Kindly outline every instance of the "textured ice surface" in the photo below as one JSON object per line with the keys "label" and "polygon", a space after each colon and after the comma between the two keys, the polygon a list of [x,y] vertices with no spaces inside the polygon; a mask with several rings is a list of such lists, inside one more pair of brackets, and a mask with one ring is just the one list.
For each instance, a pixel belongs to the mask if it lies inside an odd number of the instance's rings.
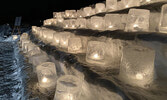
{"label": "textured ice surface", "polygon": [[82,84],[83,83],[82,80],[81,80],[75,76],[70,75],[67,75],[60,77],[57,82],[57,85],[56,92],[54,100],[79,100],[81,92]]}
{"label": "textured ice surface", "polygon": [[36,69],[35,67],[40,64],[44,62],[45,62],[49,61],[49,57],[44,53],[41,54],[37,55],[34,55],[29,58],[29,63],[31,63],[34,67],[34,71],[35,73]]}
{"label": "textured ice surface", "polygon": [[145,87],[145,85],[150,84],[153,82],[155,73],[154,70],[155,51],[151,49],[138,45],[134,44],[135,45],[128,45],[123,48],[123,55],[121,63],[120,72],[120,76],[122,81],[124,81],[124,82],[134,86],[134,85],[136,86]]}
{"label": "textured ice surface", "polygon": [[134,32],[139,31],[149,31],[149,25],[150,11],[149,10],[141,9],[130,9],[128,14],[127,21],[125,29],[125,31],[130,31]]}

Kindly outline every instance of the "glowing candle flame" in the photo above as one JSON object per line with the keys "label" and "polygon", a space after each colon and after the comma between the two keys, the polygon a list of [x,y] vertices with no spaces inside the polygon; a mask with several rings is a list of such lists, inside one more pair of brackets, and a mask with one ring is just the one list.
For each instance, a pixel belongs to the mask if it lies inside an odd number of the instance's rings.
{"label": "glowing candle flame", "polygon": [[95,25],[96,28],[98,28],[98,25]]}
{"label": "glowing candle flame", "polygon": [[64,40],[63,44],[65,45],[66,43]]}
{"label": "glowing candle flame", "polygon": [[136,73],[136,79],[141,80],[143,79],[143,75],[138,73],[137,75]]}
{"label": "glowing candle flame", "polygon": [[64,26],[67,28],[68,26],[69,25]]}
{"label": "glowing candle flame", "polygon": [[56,40],[57,43],[59,43],[59,40]]}
{"label": "glowing candle flame", "polygon": [[61,22],[64,20],[60,19],[57,21]]}
{"label": "glowing candle flame", "polygon": [[100,58],[99,57],[99,55],[97,53],[92,56],[96,59]]}
{"label": "glowing candle flame", "polygon": [[134,24],[133,27],[138,27],[138,24]]}
{"label": "glowing candle flame", "polygon": [[110,24],[109,28],[113,28],[112,24],[111,26]]}
{"label": "glowing candle flame", "polygon": [[18,37],[19,36],[13,36],[13,40],[16,40]]}
{"label": "glowing candle flame", "polygon": [[150,2],[152,0],[146,0],[146,2]]}
{"label": "glowing candle flame", "polygon": [[49,80],[48,79],[44,77],[42,80],[43,83],[45,83]]}
{"label": "glowing candle flame", "polygon": [[128,8],[130,6],[127,5],[124,7]]}
{"label": "glowing candle flame", "polygon": [[98,12],[102,12],[100,9]]}

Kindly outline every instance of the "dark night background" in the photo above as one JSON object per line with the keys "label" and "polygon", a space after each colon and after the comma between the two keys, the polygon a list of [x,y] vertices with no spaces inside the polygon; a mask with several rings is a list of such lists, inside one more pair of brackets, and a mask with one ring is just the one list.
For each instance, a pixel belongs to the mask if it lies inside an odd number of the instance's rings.
{"label": "dark night background", "polygon": [[53,12],[64,11],[68,9],[76,9],[76,10],[81,8],[87,6],[94,4],[98,2],[102,2],[105,0],[60,0],[48,1],[50,0],[43,1],[39,1],[33,0],[35,1],[24,0],[20,1],[12,0],[3,0],[5,1],[1,2],[0,11],[0,25],[8,23],[9,25],[13,25],[14,23],[16,15],[17,16],[22,16],[22,24],[27,25],[42,25],[44,19],[52,18],[53,15],[52,14]]}

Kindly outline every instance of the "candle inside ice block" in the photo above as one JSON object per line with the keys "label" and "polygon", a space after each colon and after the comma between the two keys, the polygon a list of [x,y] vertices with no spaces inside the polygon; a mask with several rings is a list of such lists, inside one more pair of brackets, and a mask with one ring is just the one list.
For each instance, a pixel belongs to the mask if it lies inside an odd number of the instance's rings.
{"label": "candle inside ice block", "polygon": [[92,15],[92,7],[86,7],[83,9],[85,16],[89,16]]}
{"label": "candle inside ice block", "polygon": [[148,84],[151,84],[153,81],[155,77],[154,66],[155,55],[155,51],[149,48],[134,44],[132,44],[125,46],[123,49],[123,54],[121,62],[120,73],[120,77],[122,81],[131,85],[136,86],[144,87]]}
{"label": "candle inside ice block", "polygon": [[104,18],[102,17],[94,16],[92,17],[91,18],[91,23],[92,29],[101,30],[105,30],[105,25]]}
{"label": "candle inside ice block", "polygon": [[118,14],[106,14],[104,18],[105,22],[105,26],[106,30],[115,30],[120,29],[121,25],[121,16]]}
{"label": "candle inside ice block", "polygon": [[83,10],[77,10],[77,17],[79,18],[84,17],[84,15],[83,12],[84,14]]}
{"label": "candle inside ice block", "polygon": [[75,29],[76,27],[76,19],[70,19],[69,22],[69,26],[68,27],[72,29]]}
{"label": "candle inside ice block", "polygon": [[130,9],[128,15],[126,24],[125,31],[130,31],[134,32],[139,31],[149,31],[149,23],[150,11],[149,10],[141,9]]}
{"label": "candle inside ice block", "polygon": [[91,57],[93,58],[91,59],[100,60],[101,59],[100,55],[97,53],[93,53]]}
{"label": "candle inside ice block", "polygon": [[68,41],[72,35],[72,33],[68,32],[64,32],[60,34],[60,39],[59,44],[60,42],[60,47],[64,48],[65,49],[69,48],[68,47]]}
{"label": "candle inside ice block", "polygon": [[82,51],[82,43],[81,38],[70,38],[68,42],[68,52],[74,53],[78,53]]}
{"label": "candle inside ice block", "polygon": [[105,4],[103,3],[98,3],[95,5],[95,9],[96,13],[98,13],[105,12],[106,8],[105,9]]}
{"label": "candle inside ice block", "polygon": [[47,88],[53,88],[54,90],[55,87],[57,74],[56,73],[55,64],[51,62],[45,62],[37,66],[37,73],[39,84],[40,87]]}
{"label": "candle inside ice block", "polygon": [[88,43],[86,55],[86,60],[88,63],[97,64],[104,65],[105,63],[104,59],[105,61],[105,45],[107,45],[103,42],[95,41],[92,41],[88,42]]}

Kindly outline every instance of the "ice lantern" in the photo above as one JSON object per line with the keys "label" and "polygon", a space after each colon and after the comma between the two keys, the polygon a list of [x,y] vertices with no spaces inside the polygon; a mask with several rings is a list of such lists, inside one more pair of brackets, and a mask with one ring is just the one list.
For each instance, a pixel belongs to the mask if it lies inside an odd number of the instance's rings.
{"label": "ice lantern", "polygon": [[104,19],[103,17],[102,17],[95,16],[91,17],[91,25],[92,29],[97,30],[105,30]]}
{"label": "ice lantern", "polygon": [[72,29],[76,29],[76,19],[69,19],[69,28]]}
{"label": "ice lantern", "polygon": [[86,55],[86,60],[88,63],[101,65],[105,65],[105,45],[107,45],[103,42],[95,41],[92,41],[88,42],[88,43]]}
{"label": "ice lantern", "polygon": [[27,56],[30,57],[36,55],[43,53],[42,52],[39,47],[36,46],[35,48],[27,53]]}
{"label": "ice lantern", "polygon": [[83,10],[77,10],[77,17],[79,18],[84,17]]}
{"label": "ice lantern", "polygon": [[123,50],[123,55],[121,63],[120,71],[120,75],[121,80],[128,84],[135,86],[145,87],[146,85],[151,83],[153,80],[155,75],[154,74],[154,67],[155,51],[149,48],[148,48],[138,45],[134,44],[136,45],[129,45],[124,47]]}
{"label": "ice lantern", "polygon": [[64,16],[64,12],[53,12],[53,18],[63,18]]}
{"label": "ice lantern", "polygon": [[56,32],[53,37],[53,39],[51,45],[55,46],[59,46],[60,42],[61,34],[57,32]]}
{"label": "ice lantern", "polygon": [[69,28],[69,26],[70,20],[64,20],[63,25],[64,28]]}
{"label": "ice lantern", "polygon": [[40,87],[45,88],[49,90],[50,89],[54,89],[56,85],[56,77],[57,77],[55,64],[51,62],[45,62],[37,66],[36,71],[37,69],[37,73],[39,85]]}
{"label": "ice lantern", "polygon": [[74,37],[69,39],[68,44],[68,52],[76,54],[74,53],[84,53],[86,50],[87,42],[87,38],[82,36],[80,37]]}
{"label": "ice lantern", "polygon": [[23,40],[27,40],[29,38],[28,33],[24,33],[20,36],[20,40],[22,43]]}
{"label": "ice lantern", "polygon": [[47,19],[43,21],[43,25],[46,26],[52,25],[53,20],[51,19]]}
{"label": "ice lantern", "polygon": [[105,9],[105,4],[103,3],[97,3],[95,6],[95,12],[98,13],[105,12],[106,8]]}
{"label": "ice lantern", "polygon": [[30,40],[23,40],[21,43],[22,50],[24,50],[24,48],[26,43],[30,43]]}
{"label": "ice lantern", "polygon": [[149,21],[150,11],[149,10],[141,9],[130,9],[130,11],[129,11],[126,24],[125,31],[130,31],[134,32],[139,31],[149,31]]}
{"label": "ice lantern", "polygon": [[84,15],[87,16],[91,16],[92,14],[92,7],[86,7],[82,10],[84,11]]}
{"label": "ice lantern", "polygon": [[25,47],[25,53],[27,53],[32,50],[36,47],[36,45],[30,42],[31,43],[26,44]]}
{"label": "ice lantern", "polygon": [[82,85],[82,80],[81,80],[78,78],[74,76],[70,75],[64,75],[66,76],[61,76],[57,81],[56,93],[55,94],[54,100],[80,100],[81,91]]}
{"label": "ice lantern", "polygon": [[106,0],[106,10],[109,11],[117,10],[117,0]]}
{"label": "ice lantern", "polygon": [[47,29],[43,31],[43,41],[45,41],[47,43],[51,43],[53,39],[53,36],[55,32],[54,30]]}
{"label": "ice lantern", "polygon": [[135,7],[136,6],[140,6],[140,0],[122,0],[121,2],[123,7],[126,8]]}
{"label": "ice lantern", "polygon": [[68,32],[62,32],[64,33],[60,33],[60,47],[66,49],[68,48],[68,41],[71,36],[72,33]]}
{"label": "ice lantern", "polygon": [[77,29],[78,28],[86,28],[86,19],[84,18],[78,18],[76,22]]}
{"label": "ice lantern", "polygon": [[118,14],[106,14],[104,18],[105,22],[105,26],[106,30],[118,30],[120,28],[121,22],[121,16]]}
{"label": "ice lantern", "polygon": [[163,33],[167,33],[167,4],[166,4],[162,6],[160,20],[159,27],[159,31]]}
{"label": "ice lantern", "polygon": [[77,17],[77,13],[76,10],[66,10],[65,13],[65,17],[68,18],[76,18]]}

